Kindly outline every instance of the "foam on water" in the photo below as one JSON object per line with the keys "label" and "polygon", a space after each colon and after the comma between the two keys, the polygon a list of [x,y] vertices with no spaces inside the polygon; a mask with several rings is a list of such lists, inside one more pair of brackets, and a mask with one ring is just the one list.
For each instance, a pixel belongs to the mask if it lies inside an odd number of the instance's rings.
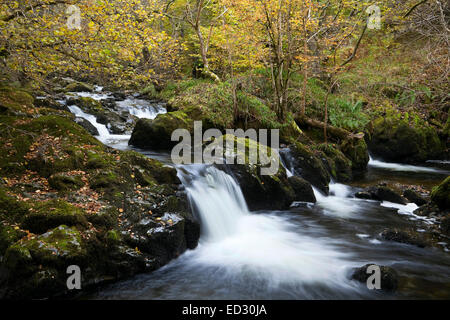
{"label": "foam on water", "polygon": [[271,285],[296,282],[303,283],[324,282],[330,285],[342,286],[348,284],[345,275],[344,253],[338,251],[324,239],[309,237],[289,229],[291,225],[289,221],[275,215],[267,214],[253,214],[248,211],[241,189],[231,176],[213,167],[205,167],[201,165],[179,168],[179,176],[186,188],[193,210],[201,219],[203,231],[199,247],[189,254],[189,258],[184,263],[210,267],[219,268],[226,274],[239,277],[246,273],[251,273],[252,277],[269,281]]}

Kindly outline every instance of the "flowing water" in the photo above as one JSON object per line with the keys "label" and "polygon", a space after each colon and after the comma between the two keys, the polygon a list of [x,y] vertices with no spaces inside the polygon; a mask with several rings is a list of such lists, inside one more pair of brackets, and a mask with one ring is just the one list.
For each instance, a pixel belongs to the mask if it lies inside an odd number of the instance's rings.
{"label": "flowing water", "polygon": [[[204,165],[177,166],[179,177],[186,189],[192,209],[200,219],[202,232],[198,248],[188,251],[159,270],[108,286],[90,295],[89,299],[357,299],[450,298],[450,256],[445,251],[448,244],[442,243],[443,249],[427,249],[381,240],[380,233],[387,227],[414,227],[419,231],[435,221],[414,215],[413,211],[418,207],[413,204],[403,205],[358,199],[352,197],[359,187],[330,183],[330,195],[326,196],[314,188],[317,203],[296,203],[290,210],[249,212],[241,189],[233,177],[213,167]],[[435,185],[449,174],[444,170],[387,163],[371,159],[368,173],[358,181],[359,185],[377,182],[386,179],[414,184]],[[391,266],[399,273],[401,290],[394,294],[368,290],[363,284],[350,280],[351,269],[368,263]],[[106,127],[96,123],[95,117],[84,114],[79,109],[72,107],[72,112],[86,119],[96,126],[100,134],[99,139],[109,145],[124,150],[129,149],[124,142],[130,137],[110,135]],[[169,154],[134,149],[148,156],[170,164]],[[294,170],[288,170],[288,175],[295,174]]]}

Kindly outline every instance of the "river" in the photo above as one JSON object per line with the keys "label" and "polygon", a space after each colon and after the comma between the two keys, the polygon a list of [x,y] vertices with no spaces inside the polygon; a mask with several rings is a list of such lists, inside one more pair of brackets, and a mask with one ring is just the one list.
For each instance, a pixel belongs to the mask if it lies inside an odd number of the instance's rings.
{"label": "river", "polygon": [[[385,241],[379,236],[385,227],[414,227],[420,232],[434,220],[417,216],[411,212],[418,207],[414,204],[402,205],[353,198],[354,193],[364,186],[386,181],[423,185],[427,188],[437,184],[449,174],[441,169],[393,164],[371,159],[367,173],[352,182],[351,186],[332,182],[330,186],[330,195],[326,196],[314,189],[318,203],[295,203],[290,210],[249,212],[240,187],[230,175],[206,165],[177,166],[179,176],[186,189],[192,208],[201,221],[202,233],[198,247],[194,250],[190,250],[157,271],[104,287],[86,297],[90,299],[417,299],[450,298],[450,256],[443,250],[450,250],[448,244],[442,243],[442,250],[435,248],[424,249],[409,245]],[[399,273],[401,290],[394,294],[369,290],[362,284],[349,279],[352,269],[368,263],[391,266]],[[121,150],[132,149],[128,144],[129,135],[111,135],[105,126],[96,123],[95,117],[85,114],[73,105],[70,111],[94,124],[100,133],[99,140],[108,145]],[[134,149],[146,155],[170,165],[170,156],[165,153]],[[134,108],[140,103],[130,98],[121,104],[125,108]],[[145,115],[150,118],[156,117],[157,112]],[[134,114],[143,115],[141,106]]]}

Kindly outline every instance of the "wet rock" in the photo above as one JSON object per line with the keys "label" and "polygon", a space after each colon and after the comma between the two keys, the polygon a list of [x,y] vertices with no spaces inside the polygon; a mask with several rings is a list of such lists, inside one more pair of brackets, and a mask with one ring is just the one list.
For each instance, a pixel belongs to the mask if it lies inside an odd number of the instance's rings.
{"label": "wet rock", "polygon": [[49,108],[57,110],[70,112],[70,111],[67,106],[58,102],[54,99],[51,97],[45,96],[47,97],[39,97],[35,99],[34,103],[36,107],[45,108]]}
{"label": "wet rock", "polygon": [[419,193],[412,189],[408,189],[404,191],[403,196],[411,202],[417,204],[415,205],[421,206],[427,203],[427,202]]}
{"label": "wet rock", "polygon": [[441,210],[450,210],[450,176],[449,176],[439,185],[433,188],[431,195],[431,201],[437,205]]}
{"label": "wet rock", "polygon": [[442,219],[441,222],[440,229],[441,227],[442,232],[448,235],[450,235],[450,215],[448,215]]}
{"label": "wet rock", "polygon": [[291,151],[292,157],[291,164],[294,170],[293,174],[300,176],[328,195],[329,189],[328,185],[331,179],[329,174],[323,163],[309,148],[304,145],[300,143],[295,143],[289,147]]}
{"label": "wet rock", "polygon": [[193,124],[193,120],[188,117],[184,112],[176,111],[158,115],[155,119],[151,120],[147,119],[139,119],[134,127],[129,144],[140,148],[169,149],[179,143],[171,141],[172,132],[177,129],[187,129],[192,132]]}
{"label": "wet rock", "polygon": [[76,117],[75,120],[76,124],[77,123],[88,131],[90,134],[94,136],[98,136],[99,134],[99,133],[96,127],[91,124],[90,122],[85,119],[80,117]]}
{"label": "wet rock", "polygon": [[65,92],[91,92],[94,90],[93,86],[82,82],[75,81],[73,82],[68,84],[64,89]]}
{"label": "wet rock", "polygon": [[422,235],[415,231],[409,230],[402,230],[393,228],[395,229],[386,229],[381,233],[381,237],[386,240],[391,241],[417,246],[421,248],[428,246],[427,242],[424,240]]}
{"label": "wet rock", "polygon": [[320,157],[333,178],[339,182],[349,182],[352,178],[352,161],[347,158],[338,148],[334,147],[330,144],[321,144],[316,148],[324,154]]}
{"label": "wet rock", "polygon": [[424,162],[429,159],[439,159],[443,152],[445,147],[441,142],[435,129],[426,125],[412,125],[406,120],[391,117],[389,118],[378,118],[372,124],[372,128],[371,138],[369,142],[369,147],[374,156],[379,157],[386,161],[406,163],[413,163]]}
{"label": "wet rock", "polygon": [[402,197],[399,193],[388,187],[382,184],[381,185],[375,186],[370,187],[361,192],[355,193],[355,197],[363,199],[370,199],[380,201],[386,201],[406,205],[407,203],[406,199]]}
{"label": "wet rock", "polygon": [[373,200],[373,197],[371,193],[367,191],[363,191],[355,193],[355,197],[360,199]]}
{"label": "wet rock", "polygon": [[[254,164],[250,162],[248,157],[251,149],[258,150],[263,147],[253,140],[246,138],[239,138],[228,134],[217,139],[216,143],[231,136],[235,141],[235,146],[234,153],[229,150],[224,150],[228,156],[234,156],[234,163],[238,163],[238,157],[242,157],[245,164],[216,165],[218,168],[228,172],[237,180],[241,188],[248,206],[250,210],[260,210],[264,209],[273,210],[279,210],[288,209],[291,203],[296,200],[295,193],[291,185],[288,180],[285,169],[282,165],[278,156],[274,156],[271,161],[278,161],[278,169],[275,174],[262,174],[261,168],[266,167],[260,164]],[[272,154],[270,148],[266,147],[267,154]],[[245,150],[245,153],[240,155],[240,150]]]}
{"label": "wet rock", "polygon": [[[398,275],[396,271],[392,268],[387,266],[379,266],[381,273],[380,290],[387,292],[395,292],[398,287]],[[377,264],[368,264],[359,268],[355,268],[352,273],[351,278],[360,282],[366,284],[370,276],[373,275],[373,272],[367,272],[369,267]]]}
{"label": "wet rock", "polygon": [[340,149],[345,156],[351,161],[352,169],[353,170],[358,172],[366,170],[368,165],[369,159],[368,147],[364,139],[347,139],[340,144]]}
{"label": "wet rock", "polygon": [[288,182],[292,187],[295,193],[295,201],[309,202],[314,203],[316,202],[316,198],[314,194],[314,192],[310,183],[300,177],[294,176],[288,178]]}

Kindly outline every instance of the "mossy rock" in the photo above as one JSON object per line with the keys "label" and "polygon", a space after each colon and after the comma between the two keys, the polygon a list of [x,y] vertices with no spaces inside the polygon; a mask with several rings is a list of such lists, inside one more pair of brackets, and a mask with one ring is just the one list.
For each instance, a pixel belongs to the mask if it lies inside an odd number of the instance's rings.
{"label": "mossy rock", "polygon": [[62,200],[56,199],[37,203],[30,209],[30,213],[25,216],[21,224],[21,227],[34,233],[40,234],[45,232],[60,225],[77,226],[82,228],[86,228],[88,223],[84,214],[83,210],[72,205]]}
{"label": "mossy rock", "polygon": [[13,227],[9,225],[4,221],[0,221],[0,256],[3,256],[7,248],[16,242],[24,236],[26,235],[26,233],[19,229]]}
{"label": "mossy rock", "polygon": [[352,161],[347,158],[339,149],[330,144],[320,144],[315,148],[323,153],[321,157],[328,169],[331,175],[336,181],[341,182],[349,182],[352,178]]}
{"label": "mossy rock", "polygon": [[[221,143],[225,146],[224,138],[235,142],[235,146],[233,151],[224,149],[224,154],[228,157],[233,157],[234,164],[226,165],[217,164],[216,166],[226,171],[231,171],[241,187],[245,199],[250,210],[260,210],[265,209],[280,210],[287,209],[296,198],[294,190],[288,181],[285,168],[284,168],[278,155],[271,157],[273,151],[268,147],[263,146],[253,140],[246,138],[238,137],[231,135],[224,135],[214,142]],[[268,154],[271,163],[270,164],[273,169],[277,169],[274,174],[263,174],[262,168],[269,168],[269,164],[263,165],[260,158],[256,159],[257,163],[250,161],[249,155],[259,149],[264,149],[264,153]]]}
{"label": "mossy rock", "polygon": [[103,189],[114,188],[120,184],[117,173],[113,171],[110,171],[106,172],[101,172],[95,175],[89,179],[89,183],[91,188],[94,189]]}
{"label": "mossy rock", "polygon": [[95,89],[91,85],[81,82],[74,81],[66,86],[64,89],[65,92],[91,92]]}
{"label": "mossy rock", "polygon": [[6,193],[6,189],[0,187],[0,219],[4,219],[11,222],[15,221],[19,219],[28,212],[29,206],[25,202],[19,201],[15,198],[11,196]]}
{"label": "mossy rock", "polygon": [[0,83],[0,114],[5,115],[27,115],[34,107],[33,103],[34,99],[30,93],[20,88],[16,88],[11,86],[1,85]]}
{"label": "mossy rock", "polygon": [[85,262],[87,253],[85,248],[82,245],[82,238],[80,232],[74,227],[70,228],[66,226],[62,225],[44,234],[30,238],[23,239],[17,242],[8,248],[5,255],[5,265],[8,269],[12,270],[25,263],[30,263],[32,259],[36,264],[58,266],[66,266],[66,262],[73,263]]}
{"label": "mossy rock", "polygon": [[321,159],[308,147],[300,143],[297,142],[289,146],[291,151],[294,170],[293,174],[300,176],[325,193],[328,194],[329,190],[328,185],[331,180],[330,174]]}
{"label": "mossy rock", "polygon": [[303,179],[297,176],[292,176],[288,178],[289,183],[292,187],[295,193],[295,201],[309,202],[314,203],[316,202],[316,196],[315,198],[314,192],[310,183]]}
{"label": "mossy rock", "polygon": [[431,195],[431,200],[442,210],[449,210],[450,208],[450,176],[448,176],[441,184],[433,188]]}
{"label": "mossy rock", "polygon": [[48,182],[50,187],[59,191],[64,191],[62,192],[73,190],[77,190],[81,188],[84,184],[80,176],[70,176],[66,174],[62,173],[58,173],[60,174],[55,174],[49,177]]}
{"label": "mossy rock", "polygon": [[339,147],[342,152],[351,162],[352,166],[352,170],[357,171],[366,171],[368,163],[370,158],[369,157],[368,147],[364,139],[348,139],[343,141]]}
{"label": "mossy rock", "polygon": [[89,114],[95,114],[93,115],[99,114],[105,111],[101,103],[101,102],[89,97],[77,97],[75,98],[70,98],[67,103],[70,105],[75,105],[77,106],[84,111]]}
{"label": "mossy rock", "polygon": [[171,141],[172,133],[177,129],[186,129],[192,133],[193,131],[193,124],[194,120],[188,116],[184,111],[176,111],[158,115],[154,120],[144,119],[138,120],[132,134],[129,144],[137,147],[146,148],[151,148],[165,150],[169,150],[179,142]]}
{"label": "mossy rock", "polygon": [[444,144],[440,141],[437,130],[425,124],[410,124],[406,119],[398,119],[394,117],[389,117],[385,118],[378,118],[373,123],[373,130],[369,144],[370,149],[373,155],[381,158],[387,161],[409,163],[419,163],[428,160],[440,158],[444,150]]}

